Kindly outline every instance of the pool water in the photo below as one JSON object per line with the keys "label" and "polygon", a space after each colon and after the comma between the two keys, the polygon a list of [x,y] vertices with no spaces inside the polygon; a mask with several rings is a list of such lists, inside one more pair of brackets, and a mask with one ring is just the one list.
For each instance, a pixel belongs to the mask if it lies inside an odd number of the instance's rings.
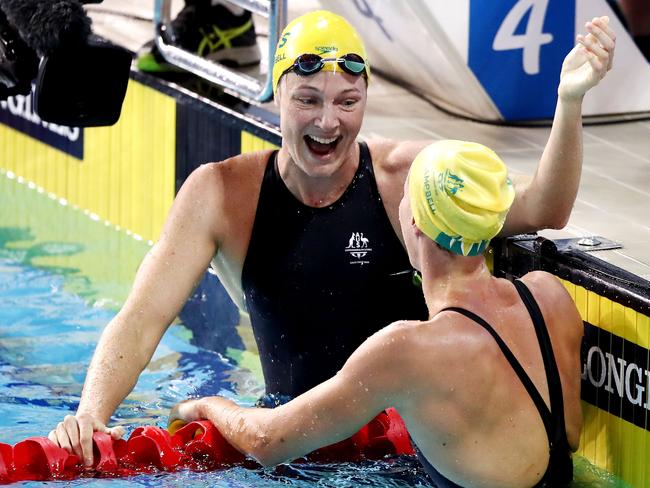
{"label": "pool water", "polygon": [[[102,329],[116,312],[126,296],[138,265],[150,244],[62,201],[36,187],[4,173],[0,173],[0,442],[13,444],[27,437],[45,435],[66,415],[76,411],[87,366]],[[263,390],[258,371],[233,359],[242,355],[227,357],[193,345],[191,332],[179,322],[166,333],[149,366],[143,373],[134,391],[116,411],[110,423],[126,426],[128,434],[135,427],[146,424],[164,426],[169,409],[177,402],[194,395],[221,394],[251,405]],[[388,487],[429,486],[423,471],[415,459],[401,459],[356,464],[322,465],[298,464],[269,470],[237,468],[207,473],[190,472],[145,474],[125,479],[99,479],[87,478],[66,482],[66,486],[122,486],[313,487]],[[623,483],[593,466],[582,458],[576,458],[576,487],[624,487]],[[18,486],[46,486],[55,482],[24,482]]]}

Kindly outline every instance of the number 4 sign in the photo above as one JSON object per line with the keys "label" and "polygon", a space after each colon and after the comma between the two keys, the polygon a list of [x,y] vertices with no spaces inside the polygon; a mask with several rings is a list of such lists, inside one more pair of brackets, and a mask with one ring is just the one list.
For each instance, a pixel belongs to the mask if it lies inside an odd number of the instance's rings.
{"label": "number 4 sign", "polygon": [[575,0],[470,0],[469,50],[468,63],[474,74],[500,111],[505,120],[520,120],[550,118],[554,112],[560,71],[563,59],[574,45],[575,29]]}

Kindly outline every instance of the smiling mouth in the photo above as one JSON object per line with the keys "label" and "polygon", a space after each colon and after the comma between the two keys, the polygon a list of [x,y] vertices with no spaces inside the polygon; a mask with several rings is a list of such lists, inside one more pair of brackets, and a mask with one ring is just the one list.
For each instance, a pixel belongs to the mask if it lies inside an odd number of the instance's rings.
{"label": "smiling mouth", "polygon": [[340,137],[323,138],[311,135],[305,135],[304,138],[306,144],[310,150],[316,154],[321,156],[326,155],[334,151],[340,139]]}

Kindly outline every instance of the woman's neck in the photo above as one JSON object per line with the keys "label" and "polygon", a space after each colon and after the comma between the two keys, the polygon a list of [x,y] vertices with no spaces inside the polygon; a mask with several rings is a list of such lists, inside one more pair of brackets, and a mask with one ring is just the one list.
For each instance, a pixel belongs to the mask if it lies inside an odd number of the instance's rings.
{"label": "woman's neck", "polygon": [[442,309],[451,306],[466,306],[476,302],[483,303],[488,295],[494,291],[494,278],[487,267],[483,256],[466,257],[454,255],[445,251],[437,250],[437,260],[426,260],[422,267],[422,285],[426,303],[429,311],[429,317],[433,317]]}
{"label": "woman's neck", "polygon": [[356,173],[359,162],[358,148],[354,147],[348,154],[341,165],[330,172],[324,172],[320,174],[308,174],[300,165],[295,163],[288,151],[283,149],[278,153],[278,171],[285,184],[294,196],[308,206],[321,208],[330,205],[339,199],[351,183]]}

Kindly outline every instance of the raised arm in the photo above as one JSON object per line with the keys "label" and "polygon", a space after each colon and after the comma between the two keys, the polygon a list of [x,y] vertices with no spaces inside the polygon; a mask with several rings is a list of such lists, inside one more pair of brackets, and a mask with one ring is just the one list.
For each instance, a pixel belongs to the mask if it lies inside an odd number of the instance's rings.
{"label": "raised arm", "polygon": [[60,446],[73,451],[88,465],[93,463],[92,434],[95,430],[107,432],[118,438],[123,432],[119,429],[107,429],[106,424],[113,412],[134,387],[142,370],[147,366],[163,334],[179,312],[187,298],[201,278],[217,249],[218,231],[216,227],[219,189],[215,182],[214,165],[207,165],[198,169],[189,177],[175,200],[159,240],[149,252],[138,269],[133,287],[122,309],[109,323],[103,332],[88,370],[79,406],[75,416],[69,415],[49,434],[49,438]]}
{"label": "raised arm", "polygon": [[558,100],[550,136],[535,174],[532,178],[519,178],[514,181],[517,192],[516,199],[509,213],[501,235],[510,235],[538,230],[545,228],[563,228],[568,221],[578,190],[582,165],[582,101],[586,92],[600,81],[612,66],[615,44],[615,35],[609,26],[607,17],[600,17],[586,23],[587,36],[577,36],[577,44],[565,58],[562,68],[558,90]]}
{"label": "raised arm", "polygon": [[170,422],[178,418],[187,421],[199,419],[208,419],[217,427],[227,441],[243,453],[252,457],[265,466],[270,466],[299,457],[324,446],[330,445],[351,436],[384,409],[391,406],[399,407],[400,398],[405,379],[405,361],[401,358],[405,336],[397,331],[396,327],[403,327],[397,324],[388,327],[372,336],[355,351],[337,375],[287,403],[274,409],[241,407],[230,400],[218,397],[210,397],[184,402],[176,406],[170,415]]}

